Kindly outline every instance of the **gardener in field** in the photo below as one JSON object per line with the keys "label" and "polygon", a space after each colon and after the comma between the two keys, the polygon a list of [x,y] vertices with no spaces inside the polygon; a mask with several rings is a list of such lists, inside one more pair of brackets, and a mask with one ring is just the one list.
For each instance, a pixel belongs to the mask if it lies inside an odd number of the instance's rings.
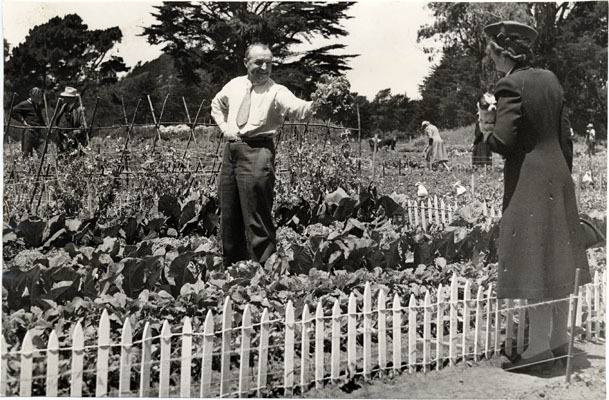
{"label": "gardener in field", "polygon": [[60,106],[55,122],[57,128],[58,126],[56,140],[58,149],[58,153],[76,154],[88,145],[88,141],[84,127],[84,109],[80,104],[80,96],[75,88],[70,87],[66,87],[64,91],[61,93],[59,98]]}
{"label": "gardener in field", "polygon": [[35,149],[39,154],[42,150],[44,131],[44,127],[46,123],[42,115],[43,91],[37,87],[33,87],[29,92],[29,98],[26,100],[17,104],[13,109],[13,114],[16,119],[29,128],[23,130],[22,137],[22,153],[29,157]]}
{"label": "gardener in field", "polygon": [[591,156],[595,154],[596,133],[595,132],[594,127],[592,123],[587,124],[586,133],[586,139],[585,139],[587,147],[587,152],[588,156]]}
{"label": "gardener in field", "polygon": [[448,158],[444,142],[440,135],[438,128],[428,121],[423,121],[421,127],[427,136],[429,141],[428,144],[423,151],[425,155],[425,159],[429,164],[430,168],[433,168],[437,165],[441,165],[450,171],[448,164]]}
{"label": "gardener in field", "polygon": [[507,367],[520,367],[536,362],[543,362],[531,368],[547,367],[551,365],[551,358],[565,355],[566,350],[568,301],[561,301],[551,304],[544,303],[556,299],[568,299],[573,289],[576,268],[581,268],[580,285],[591,281],[570,171],[572,163],[572,144],[570,140],[570,125],[564,109],[563,89],[553,72],[530,67],[532,56],[531,47],[538,34],[532,27],[512,21],[506,21],[485,26],[484,31],[489,38],[488,52],[498,71],[506,75],[496,83],[494,94],[497,100],[495,122],[481,122],[481,129],[491,150],[505,156],[503,215],[500,223],[497,298],[528,299],[529,304],[542,303],[529,309],[529,346]]}
{"label": "gardener in field", "polygon": [[257,43],[248,47],[244,59],[247,75],[234,78],[224,86],[212,101],[211,112],[226,141],[219,180],[219,198],[221,213],[221,237],[223,246],[224,264],[228,266],[237,261],[250,259],[263,264],[276,249],[276,235],[271,212],[273,207],[275,176],[274,171],[275,149],[273,139],[285,117],[303,121],[312,115],[312,103],[297,98],[285,87],[276,83],[270,78],[273,56],[268,46]]}

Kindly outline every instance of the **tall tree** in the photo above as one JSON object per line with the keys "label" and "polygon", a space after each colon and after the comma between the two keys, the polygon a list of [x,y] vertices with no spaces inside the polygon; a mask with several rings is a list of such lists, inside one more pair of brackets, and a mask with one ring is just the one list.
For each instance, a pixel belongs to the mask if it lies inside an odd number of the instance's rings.
{"label": "tall tree", "polygon": [[243,58],[248,45],[255,42],[262,42],[269,45],[278,64],[274,72],[275,80],[291,87],[297,94],[306,95],[315,90],[315,82],[323,73],[338,75],[349,69],[346,62],[352,55],[336,55],[331,52],[344,49],[345,45],[337,44],[322,47],[305,52],[295,52],[292,47],[309,41],[314,37],[335,38],[348,34],[339,23],[349,17],[346,12],[353,3],[346,2],[326,3],[298,2],[207,2],[165,2],[162,6],[154,7],[158,10],[154,15],[158,23],[144,29],[143,33],[151,44],[165,44],[164,52],[172,56],[183,80],[189,83],[200,83],[202,70],[209,73],[215,86],[220,86],[234,76],[245,73]]}
{"label": "tall tree", "polygon": [[77,14],[69,14],[63,17],[54,17],[44,24],[33,27],[23,43],[14,48],[5,66],[5,75],[14,82],[14,90],[23,96],[32,85],[47,90],[57,90],[66,85],[77,87],[81,92],[85,92],[93,85],[101,85],[117,81],[117,72],[128,71],[122,58],[110,54],[112,49],[122,38],[122,34],[118,26],[102,30],[89,30],[87,26]]}

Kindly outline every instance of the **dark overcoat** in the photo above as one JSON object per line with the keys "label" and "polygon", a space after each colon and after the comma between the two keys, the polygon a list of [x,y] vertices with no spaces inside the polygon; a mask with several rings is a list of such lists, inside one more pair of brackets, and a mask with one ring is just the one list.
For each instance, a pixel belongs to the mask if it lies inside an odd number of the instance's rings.
{"label": "dark overcoat", "polygon": [[574,187],[570,172],[572,163],[572,144],[570,140],[570,125],[563,108],[563,90],[556,76],[550,71],[526,67],[518,69],[500,80],[496,85],[497,111],[494,131],[487,141],[491,149],[505,157],[503,214],[500,225],[497,293],[499,298],[513,298],[542,300],[565,297],[573,290],[576,267],[581,269],[580,285],[591,281],[579,219]]}

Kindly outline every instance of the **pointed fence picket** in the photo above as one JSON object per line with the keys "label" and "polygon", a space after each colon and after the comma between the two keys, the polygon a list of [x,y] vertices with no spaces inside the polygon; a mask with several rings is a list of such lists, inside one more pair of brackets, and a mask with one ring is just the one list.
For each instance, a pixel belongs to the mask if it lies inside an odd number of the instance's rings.
{"label": "pointed fence picket", "polygon": [[310,329],[311,319],[308,305],[305,303],[302,315],[301,346],[301,377],[300,384],[303,389],[308,385],[309,380],[310,362],[310,337],[309,333]]}
{"label": "pointed fence picket", "polygon": [[378,315],[377,317],[378,333],[378,363],[381,374],[384,373],[387,367],[387,326],[386,303],[386,296],[385,291],[381,288],[378,295],[377,311]]}
{"label": "pointed fence picket", "polygon": [[145,323],[142,335],[141,352],[140,375],[140,389],[139,393],[140,397],[150,397],[151,377],[152,355],[152,343],[151,336],[152,338],[150,322]]}
{"label": "pointed fence picket", "polygon": [[73,332],[72,339],[72,343],[71,384],[70,397],[82,397],[83,377],[84,355],[84,335],[81,323],[78,321]]}
{"label": "pointed fence picket", "polygon": [[285,395],[293,395],[294,377],[294,357],[295,335],[295,322],[293,305],[291,300],[287,302],[285,322],[286,320],[285,334],[284,379],[284,385]]}
{"label": "pointed fence picket", "polygon": [[[111,346],[110,335],[110,325],[108,311],[104,309],[101,315],[98,330],[98,342],[97,361],[96,384],[96,397],[106,397],[108,393],[108,382],[109,360],[110,344]],[[56,396],[48,394],[48,388],[47,391],[47,396]]]}
{"label": "pointed fence picket", "polygon": [[55,330],[53,330],[49,337],[49,342],[47,346],[47,363],[46,386],[46,391],[45,395],[48,397],[57,397],[58,393],[59,364],[59,341]]}
{"label": "pointed fence picket", "polygon": [[[102,313],[97,331],[95,393],[106,397],[112,392],[121,397],[134,395],[130,385],[134,377],[131,366],[137,354],[140,381],[137,395],[145,397],[193,396],[192,389],[200,385],[199,397],[265,396],[269,376],[276,380],[277,368],[269,367],[269,337],[276,326],[284,333],[277,335],[272,347],[283,346],[283,395],[287,397],[294,395],[296,366],[296,326],[299,331],[299,386],[301,394],[311,386],[322,387],[326,381],[326,369],[331,382],[339,382],[361,370],[366,379],[373,376],[373,365],[381,374],[387,369],[390,353],[394,371],[429,371],[432,365],[439,369],[448,364],[453,366],[460,360],[479,360],[499,353],[502,340],[508,355],[512,348],[522,352],[526,327],[526,302],[522,300],[506,300],[494,298],[492,288],[477,287],[476,298],[472,300],[472,283],[453,275],[448,286],[425,291],[423,299],[410,295],[407,308],[402,308],[400,297],[394,293],[391,307],[387,309],[387,293],[382,289],[376,289],[377,305],[373,310],[373,286],[367,282],[359,307],[354,292],[349,295],[347,314],[341,314],[340,300],[335,299],[327,325],[322,301],[318,302],[314,317],[306,304],[302,310],[302,320],[296,323],[294,306],[291,301],[287,304],[284,321],[270,323],[268,311],[264,308],[259,324],[253,323],[250,305],[244,306],[240,327],[232,328],[233,313],[231,300],[227,297],[224,303],[221,330],[215,331],[212,311],[207,311],[202,333],[195,333],[190,318],[184,318],[180,333],[173,334],[168,321],[164,320],[159,337],[153,338],[149,323],[145,324],[141,339],[134,343],[130,319],[125,319],[121,334],[118,374],[118,388],[109,387],[110,378],[109,351],[112,346],[108,311]],[[16,390],[19,395],[32,396],[34,380],[46,379],[43,385],[35,386],[36,393],[44,386],[46,396],[56,396],[67,391],[59,386],[59,342],[56,332],[52,330],[45,350],[37,350],[32,344],[32,333],[27,331],[19,351],[8,352],[2,336],[2,368],[0,394],[8,396],[7,390]],[[595,274],[593,283],[583,286],[578,314],[587,339],[599,340],[604,334],[604,310],[606,285],[600,274]],[[76,323],[72,328],[69,380],[69,395],[83,396],[85,340],[81,323]],[[201,337],[201,372],[199,377],[192,378],[192,364],[199,355],[193,353],[194,335]],[[216,335],[221,336],[220,373],[212,373],[212,360]],[[240,344],[238,372],[230,369],[231,344],[235,339]],[[180,361],[179,387],[171,387],[170,379],[172,362]],[[151,393],[151,366],[158,364],[158,393]],[[18,380],[11,377],[8,362],[16,356],[20,359]],[[43,359],[47,374],[34,377],[34,362]],[[257,343],[257,364],[252,363],[252,343]],[[341,346],[346,344],[346,364],[341,361]],[[172,349],[172,336],[179,336],[178,348]],[[135,343],[142,343],[140,355],[133,352]],[[212,379],[218,380],[219,392],[212,390]],[[6,384],[11,379],[20,385],[14,387]],[[172,354],[179,354],[179,360],[171,360]],[[401,362],[403,353],[407,358],[406,363]],[[431,334],[435,322],[436,335]],[[238,382],[238,390],[231,382]],[[391,329],[386,323],[391,318]],[[311,333],[315,339],[312,348]]]}

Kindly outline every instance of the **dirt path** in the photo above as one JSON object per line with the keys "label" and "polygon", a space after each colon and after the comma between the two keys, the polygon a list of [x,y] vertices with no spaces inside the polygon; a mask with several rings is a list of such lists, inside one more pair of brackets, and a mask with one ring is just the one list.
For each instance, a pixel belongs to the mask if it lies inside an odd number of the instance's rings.
{"label": "dirt path", "polygon": [[306,393],[306,397],[323,398],[384,398],[435,399],[556,399],[567,400],[606,399],[605,354],[606,348],[604,342],[593,343],[576,342],[573,371],[570,384],[565,383],[565,371],[559,362],[550,373],[536,375],[508,372],[501,369],[499,357],[470,366],[462,364],[455,367],[427,373],[405,374],[384,380],[376,379],[368,383],[361,381],[347,385],[341,389],[337,386],[327,387],[322,390],[314,390]]}

